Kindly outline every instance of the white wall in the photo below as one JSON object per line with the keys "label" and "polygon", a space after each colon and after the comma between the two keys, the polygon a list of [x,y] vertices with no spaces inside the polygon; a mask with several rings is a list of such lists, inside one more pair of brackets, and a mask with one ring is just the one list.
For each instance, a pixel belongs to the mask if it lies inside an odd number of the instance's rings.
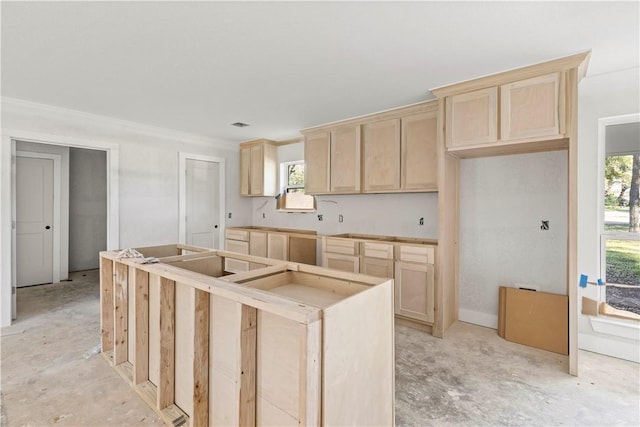
{"label": "white wall", "polygon": [[69,221],[69,167],[70,161],[69,148],[65,147],[34,143],[20,141],[16,141],[16,151],[23,151],[56,154],[61,156],[61,162],[60,205],[60,247],[53,250],[59,250],[59,257],[60,263],[59,267],[60,275],[60,280],[66,280],[68,276]]}
{"label": "white wall", "polygon": [[[225,158],[228,165],[226,176],[226,202],[227,212],[233,212],[233,219],[226,221],[226,226],[245,225],[251,222],[251,200],[239,198],[238,144],[230,144],[182,133],[62,109],[3,98],[2,103],[2,146],[0,150],[0,187],[1,191],[0,216],[0,234],[2,241],[0,248],[0,318],[2,326],[10,324],[11,244],[11,155],[10,144],[11,138],[34,140],[41,142],[54,141],[62,144],[79,147],[102,148],[107,147],[113,153],[118,153],[115,159],[109,158],[110,183],[118,182],[119,191],[115,199],[120,208],[116,210],[120,224],[115,231],[119,247],[130,247],[178,242],[178,153],[182,151]],[[115,166],[115,178],[111,176]],[[110,211],[113,204],[110,198]]]}
{"label": "white wall", "polygon": [[[437,238],[438,218],[437,193],[405,193],[401,194],[370,194],[317,196],[317,213],[290,213],[276,212],[274,197],[253,197],[252,221],[251,225],[287,228],[294,228],[316,230],[319,234],[358,233],[405,236],[406,237]],[[298,143],[278,147],[278,163],[304,159],[304,143]],[[339,214],[343,214],[343,223],[338,222]],[[424,225],[419,225],[419,218],[424,218]],[[318,220],[318,214],[323,214],[323,221]]]}
{"label": "white wall", "polygon": [[[498,287],[503,286],[522,286],[553,293],[566,294],[567,182],[567,151],[541,153],[462,160],[460,168],[460,231],[459,316],[460,320],[497,329],[498,301]],[[540,228],[542,220],[550,220],[549,230],[544,231]]]}
{"label": "white wall", "polygon": [[[579,160],[578,179],[578,272],[589,276],[590,280],[594,280],[600,276],[600,242],[599,238],[600,228],[601,209],[598,198],[598,169],[599,165],[598,152],[598,120],[602,118],[631,114],[640,112],[639,67],[585,78],[579,85],[579,122],[578,137],[579,145],[578,156]],[[638,339],[632,339],[595,332],[588,316],[579,315],[578,329],[579,333],[578,342],[579,348],[637,361],[640,361],[640,347]],[[591,286],[585,290],[579,289],[579,305],[582,295],[596,299],[597,288]],[[632,323],[635,327],[632,332],[636,338],[640,338],[637,322]],[[628,329],[629,322],[619,322],[621,330]]]}
{"label": "white wall", "polygon": [[69,271],[78,271],[99,268],[99,251],[107,250],[107,181],[106,152],[99,150],[94,150],[71,148],[69,154]]}

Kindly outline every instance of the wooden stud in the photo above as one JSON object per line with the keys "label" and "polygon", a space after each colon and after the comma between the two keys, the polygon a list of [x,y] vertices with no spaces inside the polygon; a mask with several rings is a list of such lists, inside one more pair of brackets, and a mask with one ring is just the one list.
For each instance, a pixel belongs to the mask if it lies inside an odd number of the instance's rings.
{"label": "wooden stud", "polygon": [[161,410],[174,403],[175,391],[175,281],[161,277],[160,284],[160,311],[159,315],[160,321],[160,365],[159,380],[157,398],[157,408]]}
{"label": "wooden stud", "polygon": [[113,294],[115,315],[114,322],[114,364],[117,365],[127,361],[128,339],[127,333],[128,323],[128,265],[119,262],[115,262],[115,279],[114,296]]}
{"label": "wooden stud", "polygon": [[114,281],[113,270],[113,261],[101,255],[100,260],[101,269],[100,276],[100,293],[101,315],[101,351],[105,353],[113,349],[114,310],[113,305],[114,301],[113,294]]}
{"label": "wooden stud", "polygon": [[135,287],[134,291],[135,309],[135,334],[136,340],[134,358],[134,384],[138,384],[145,382],[149,379],[149,273],[136,268],[135,273]]}
{"label": "wooden stud", "polygon": [[196,427],[209,425],[209,319],[209,293],[199,290],[195,290],[194,317],[193,382],[193,411],[191,415],[192,422],[192,426]]}
{"label": "wooden stud", "polygon": [[257,339],[257,309],[243,304],[241,317],[240,358],[241,365],[240,392],[239,400],[240,404],[239,411],[239,425],[244,426],[252,426],[256,425],[256,361]]}
{"label": "wooden stud", "polygon": [[566,81],[568,118],[567,129],[569,137],[568,164],[568,216],[567,255],[567,292],[569,300],[569,374],[578,376],[578,303],[577,292],[578,270],[577,266],[578,198],[578,132],[577,128],[578,118],[578,68],[568,70]]}

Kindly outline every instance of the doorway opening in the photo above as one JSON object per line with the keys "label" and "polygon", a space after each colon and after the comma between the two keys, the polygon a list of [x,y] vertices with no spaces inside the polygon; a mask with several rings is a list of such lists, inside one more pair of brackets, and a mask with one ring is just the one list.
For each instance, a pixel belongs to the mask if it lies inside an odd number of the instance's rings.
{"label": "doorway opening", "polygon": [[113,170],[109,167],[118,150],[76,145],[67,145],[63,142],[49,142],[12,138],[11,142],[14,159],[12,171],[12,196],[11,204],[13,220],[11,262],[11,318],[16,319],[18,315],[18,288],[28,286],[69,281],[69,272],[82,272],[99,268],[99,252],[113,247],[114,240],[110,236],[110,229],[118,223],[111,210],[113,192],[117,190],[117,182],[113,182]]}

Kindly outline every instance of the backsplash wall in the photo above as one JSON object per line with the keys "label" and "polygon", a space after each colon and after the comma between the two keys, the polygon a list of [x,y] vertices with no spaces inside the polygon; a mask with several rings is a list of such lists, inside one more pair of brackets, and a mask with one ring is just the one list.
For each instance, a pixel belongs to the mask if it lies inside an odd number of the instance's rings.
{"label": "backsplash wall", "polygon": [[[424,238],[438,238],[438,193],[403,193],[401,194],[370,194],[317,196],[317,211],[313,213],[285,213],[276,211],[275,197],[253,197],[252,226],[262,226],[314,230],[323,235],[345,233],[377,234]],[[419,225],[420,218],[424,218],[424,225]],[[340,213],[343,217],[343,223],[339,222]],[[322,221],[318,221],[318,215],[322,215]]]}

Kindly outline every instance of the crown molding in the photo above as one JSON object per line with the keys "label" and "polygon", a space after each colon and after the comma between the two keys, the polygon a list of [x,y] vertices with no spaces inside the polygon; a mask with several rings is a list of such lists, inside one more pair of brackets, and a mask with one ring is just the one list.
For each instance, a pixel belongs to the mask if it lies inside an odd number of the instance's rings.
{"label": "crown molding", "polygon": [[431,89],[430,92],[439,98],[477,90],[535,77],[546,74],[563,71],[574,68],[578,68],[578,79],[584,78],[591,54],[590,50],[573,55],[535,64],[498,73],[484,76],[461,82],[435,88]]}
{"label": "crown molding", "polygon": [[230,141],[223,141],[201,135],[129,121],[61,107],[48,104],[43,104],[10,97],[1,96],[2,110],[9,112],[14,111],[26,111],[32,113],[46,113],[56,115],[72,121],[89,122],[95,125],[116,128],[126,131],[154,137],[179,140],[185,142],[228,149],[237,147],[237,143]]}

